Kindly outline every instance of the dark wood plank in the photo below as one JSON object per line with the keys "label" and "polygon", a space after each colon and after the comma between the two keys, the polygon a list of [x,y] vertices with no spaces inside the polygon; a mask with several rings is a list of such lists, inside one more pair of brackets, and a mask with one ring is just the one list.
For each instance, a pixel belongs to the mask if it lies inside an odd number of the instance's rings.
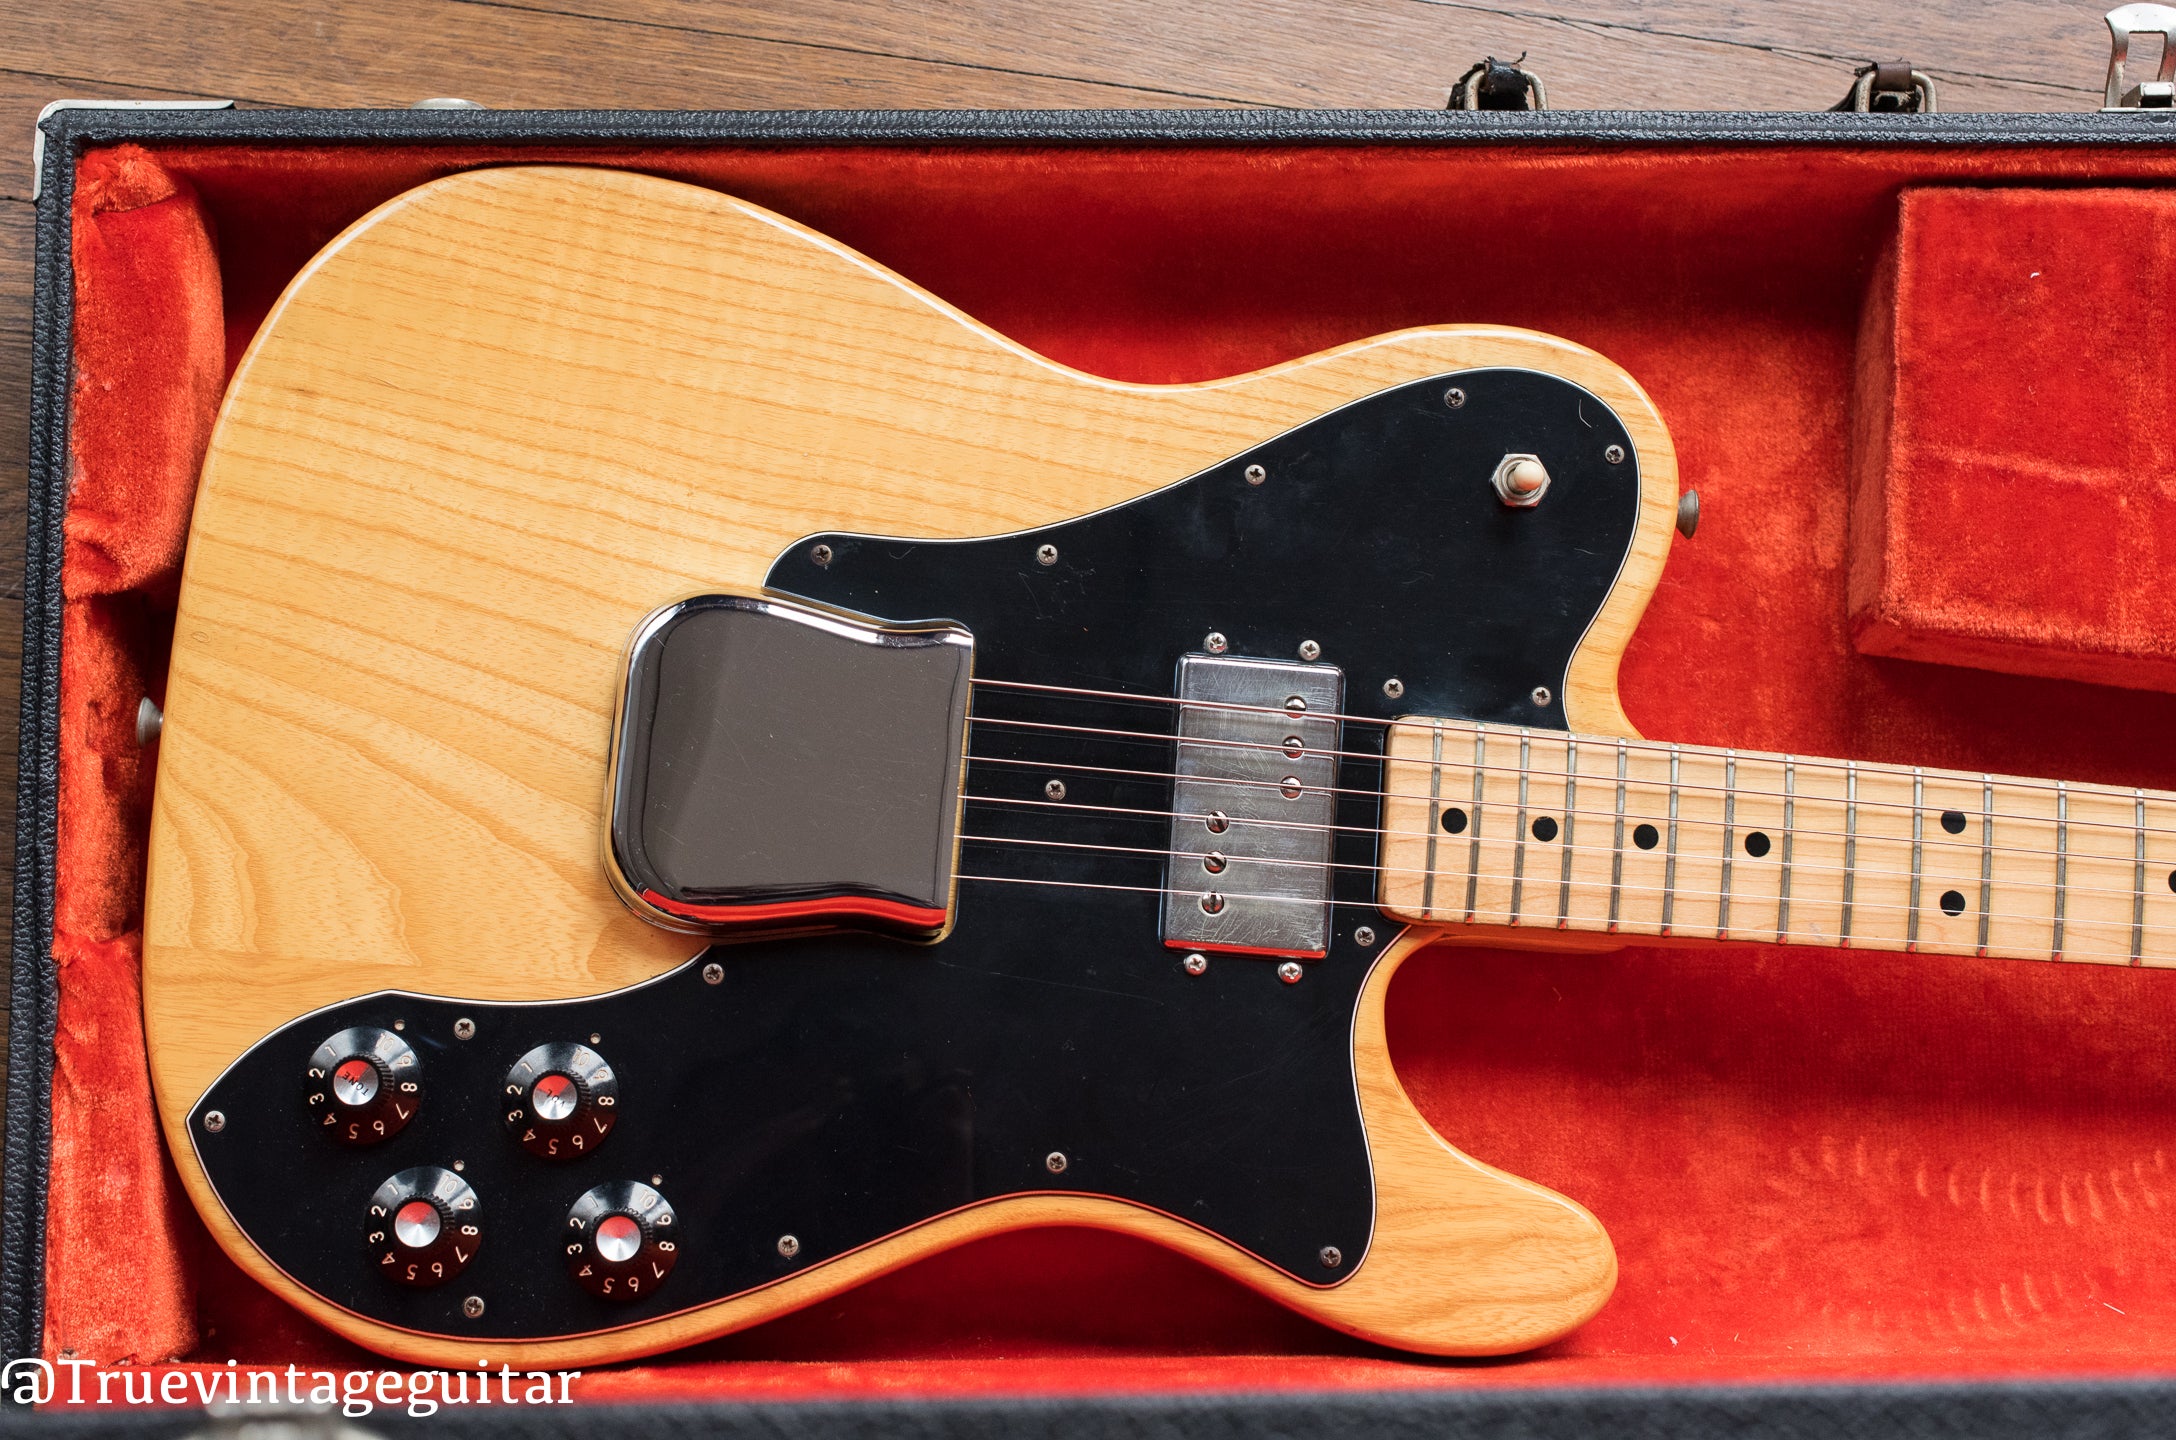
{"label": "dark wood plank", "polygon": [[605,18],[438,0],[350,0],[335,7],[277,3],[191,6],[186,20],[144,21],[158,9],[123,3],[45,8],[0,27],[0,68],[81,76],[287,105],[400,106],[428,96],[456,95],[496,107],[728,108],[1201,105],[1221,97],[900,57],[665,27],[636,26]]}

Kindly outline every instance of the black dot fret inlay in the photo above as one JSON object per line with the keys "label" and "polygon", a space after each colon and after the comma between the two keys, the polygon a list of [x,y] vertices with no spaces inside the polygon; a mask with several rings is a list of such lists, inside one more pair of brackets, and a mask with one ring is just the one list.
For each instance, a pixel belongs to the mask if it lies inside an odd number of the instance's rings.
{"label": "black dot fret inlay", "polygon": [[1744,847],[1747,854],[1755,859],[1764,857],[1770,852],[1771,846],[1770,838],[1765,832],[1754,831],[1745,836]]}
{"label": "black dot fret inlay", "polygon": [[1944,892],[1940,898],[1940,906],[1945,914],[1954,917],[1962,913],[1966,904],[1965,896],[1959,891],[1952,889]]}
{"label": "black dot fret inlay", "polygon": [[1940,822],[1944,830],[1952,835],[1962,833],[1966,827],[1966,817],[1962,812],[1954,810],[1945,810],[1940,817]]}
{"label": "black dot fret inlay", "polygon": [[1636,827],[1633,833],[1634,842],[1641,850],[1652,850],[1659,842],[1659,833],[1656,827],[1651,824],[1642,823]]}
{"label": "black dot fret inlay", "polygon": [[1468,823],[1468,817],[1465,811],[1456,807],[1445,808],[1441,816],[1441,825],[1446,832],[1454,835],[1464,832]]}
{"label": "black dot fret inlay", "polygon": [[1544,842],[1554,841],[1560,831],[1555,819],[1548,816],[1542,816],[1535,819],[1532,824],[1532,834],[1536,840]]}

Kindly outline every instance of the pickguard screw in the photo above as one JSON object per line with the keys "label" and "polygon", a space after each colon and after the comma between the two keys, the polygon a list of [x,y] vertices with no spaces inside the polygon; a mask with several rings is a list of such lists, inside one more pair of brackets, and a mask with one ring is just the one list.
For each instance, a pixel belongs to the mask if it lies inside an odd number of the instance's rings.
{"label": "pickguard screw", "polygon": [[1622,446],[1615,444],[1609,444],[1604,451],[1604,460],[1613,466],[1622,463],[1626,457],[1626,452]]}
{"label": "pickguard screw", "polygon": [[226,1125],[226,1118],[222,1112],[217,1110],[206,1111],[202,1118],[203,1128],[210,1133],[219,1133],[223,1131]]}
{"label": "pickguard screw", "polygon": [[1362,948],[1372,947],[1376,940],[1376,934],[1372,927],[1362,925],[1353,932],[1353,941]]}
{"label": "pickguard screw", "polygon": [[705,983],[711,985],[721,984],[724,977],[723,965],[712,961],[704,966],[702,972],[702,978]]}
{"label": "pickguard screw", "polygon": [[462,1308],[464,1315],[471,1319],[480,1318],[485,1312],[486,1307],[483,1299],[479,1296],[472,1295],[465,1298],[462,1304]]}
{"label": "pickguard screw", "polygon": [[1193,952],[1186,955],[1182,962],[1183,967],[1188,974],[1197,976],[1203,974],[1208,967],[1207,957],[1202,952]]}
{"label": "pickguard screw", "polygon": [[1298,647],[1298,654],[1300,659],[1311,662],[1319,659],[1322,652],[1320,644],[1312,640],[1303,640]]}
{"label": "pickguard screw", "polygon": [[1405,692],[1405,685],[1401,678],[1393,677],[1386,680],[1383,684],[1382,689],[1385,696],[1393,700],[1401,698]]}
{"label": "pickguard screw", "polygon": [[1530,698],[1536,706],[1546,706],[1550,704],[1554,695],[1548,686],[1536,686],[1530,693]]}
{"label": "pickguard screw", "polygon": [[1050,779],[1044,787],[1044,793],[1049,800],[1058,801],[1065,799],[1067,792],[1067,788],[1064,782],[1058,779]]}
{"label": "pickguard screw", "polygon": [[1343,1257],[1340,1249],[1335,1246],[1324,1246],[1318,1253],[1319,1262],[1326,1268],[1333,1269],[1341,1267]]}
{"label": "pickguard screw", "polygon": [[1258,486],[1265,482],[1267,473],[1265,467],[1258,463],[1248,465],[1245,470],[1244,476],[1248,484]]}
{"label": "pickguard screw", "polygon": [[828,567],[832,562],[834,555],[833,548],[827,544],[818,544],[811,549],[810,558],[813,563],[820,568]]}
{"label": "pickguard screw", "polygon": [[653,1174],[650,1183],[654,1186],[662,1186],[664,1177],[660,1174]]}
{"label": "pickguard screw", "polygon": [[462,1040],[472,1039],[476,1031],[476,1027],[472,1019],[464,1017],[455,1020],[452,1029],[455,1038]]}
{"label": "pickguard screw", "polygon": [[456,1160],[452,1162],[452,1169],[457,1172],[465,1172],[465,1161],[461,1160]]}
{"label": "pickguard screw", "polygon": [[1206,652],[1215,655],[1224,654],[1228,648],[1228,641],[1226,636],[1220,632],[1211,631],[1204,637],[1203,647]]}
{"label": "pickguard screw", "polygon": [[397,1033],[405,1030],[405,1020],[396,1020],[393,1024],[393,1028]]}
{"label": "pickguard screw", "polygon": [[784,1258],[791,1259],[797,1256],[801,1248],[801,1243],[796,1236],[788,1233],[779,1237],[776,1243],[776,1248],[779,1255]]}
{"label": "pickguard screw", "polygon": [[1054,1175],[1064,1173],[1068,1167],[1069,1163],[1067,1156],[1061,1152],[1053,1151],[1046,1156],[1044,1162],[1046,1169]]}
{"label": "pickguard screw", "polygon": [[1445,392],[1444,399],[1447,406],[1454,409],[1462,407],[1466,402],[1467,397],[1462,388],[1452,387]]}
{"label": "pickguard screw", "polygon": [[1278,977],[1286,984],[1295,984],[1302,978],[1303,970],[1298,962],[1288,960],[1280,964],[1277,968]]}
{"label": "pickguard screw", "polygon": [[601,1033],[592,1033],[589,1037],[590,1044],[601,1044]]}
{"label": "pickguard screw", "polygon": [[1036,552],[1036,558],[1039,564],[1047,567],[1055,565],[1059,557],[1059,552],[1055,545],[1046,543],[1039,546]]}

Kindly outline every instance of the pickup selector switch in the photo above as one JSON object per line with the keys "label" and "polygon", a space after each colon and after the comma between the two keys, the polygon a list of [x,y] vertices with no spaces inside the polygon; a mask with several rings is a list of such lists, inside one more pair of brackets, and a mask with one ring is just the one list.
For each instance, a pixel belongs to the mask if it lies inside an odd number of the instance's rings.
{"label": "pickup selector switch", "polygon": [[458,1175],[441,1167],[425,1166],[402,1171],[382,1183],[370,1198],[366,1238],[375,1270],[396,1284],[419,1288],[434,1286],[463,1273],[476,1253],[481,1237],[481,1208],[474,1190]]}
{"label": "pickup selector switch", "polygon": [[508,1131],[531,1153],[547,1159],[572,1160],[588,1154],[603,1142],[616,1121],[617,1089],[615,1074],[600,1054],[585,1045],[569,1042],[553,1042],[535,1047],[522,1056],[507,1074],[502,1087],[503,1117]]}
{"label": "pickup selector switch", "polygon": [[609,1182],[585,1191],[568,1214],[565,1254],[570,1274],[584,1289],[601,1298],[625,1301],[637,1300],[662,1284],[676,1263],[678,1246],[673,1211],[658,1191],[640,1182]]}
{"label": "pickup selector switch", "polygon": [[306,1074],[306,1102],[318,1122],[318,1128],[346,1145],[369,1145],[387,1139],[405,1127],[418,1111],[422,1097],[420,1062],[412,1048],[400,1037],[384,1029],[357,1026],[336,1033],[313,1051]]}

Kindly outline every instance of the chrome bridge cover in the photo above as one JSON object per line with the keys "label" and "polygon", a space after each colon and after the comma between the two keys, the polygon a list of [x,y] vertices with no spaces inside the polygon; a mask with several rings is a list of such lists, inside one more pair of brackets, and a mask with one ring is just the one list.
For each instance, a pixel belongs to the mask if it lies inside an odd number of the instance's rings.
{"label": "chrome bridge cover", "polygon": [[1327,953],[1330,935],[1333,846],[1343,673],[1337,666],[1188,653],[1177,667],[1178,735],[1163,930],[1170,947],[1317,958]]}
{"label": "chrome bridge cover", "polygon": [[634,912],[663,927],[713,934],[847,928],[882,930],[931,941],[949,929],[954,897],[974,639],[963,627],[942,622],[893,626],[770,597],[706,594],[665,607],[643,622],[630,647],[614,744],[605,862],[616,891]]}

